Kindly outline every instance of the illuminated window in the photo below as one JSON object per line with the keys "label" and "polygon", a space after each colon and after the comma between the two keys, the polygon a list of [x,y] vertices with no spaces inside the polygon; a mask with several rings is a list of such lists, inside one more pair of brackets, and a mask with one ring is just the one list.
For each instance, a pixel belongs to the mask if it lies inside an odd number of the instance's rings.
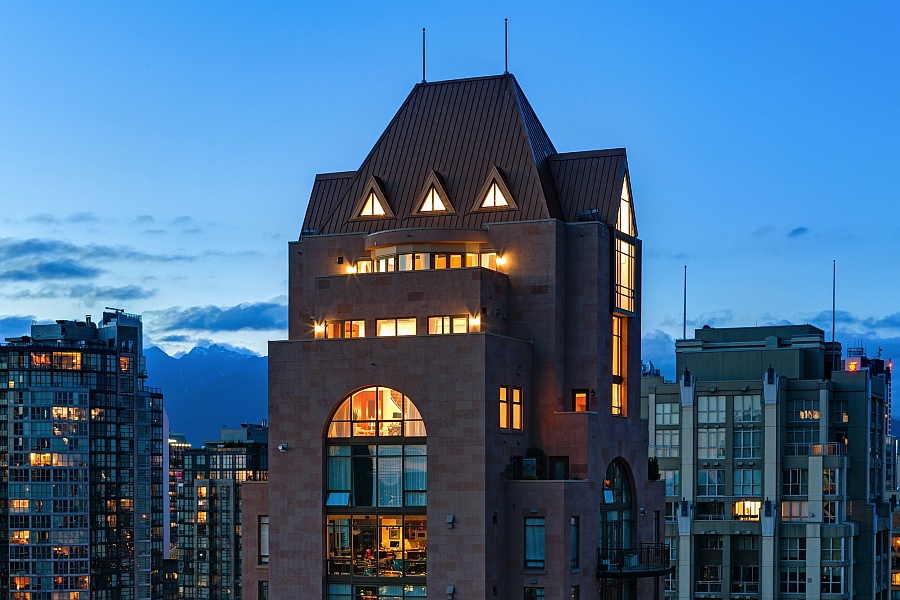
{"label": "illuminated window", "polygon": [[354,393],[342,402],[335,413],[328,430],[328,438],[365,437],[424,437],[425,429],[420,414],[411,401],[395,390],[381,387],[369,387]]}
{"label": "illuminated window", "polygon": [[834,468],[823,469],[823,494],[830,495],[834,495],[839,493],[839,470]]}
{"label": "illuminated window", "polygon": [[830,524],[835,524],[842,521],[841,508],[841,503],[837,501],[823,501],[823,523]]}
{"label": "illuminated window", "polygon": [[435,187],[432,185],[427,193],[424,201],[419,211],[420,212],[433,212],[446,211],[447,209],[443,200],[442,200]]}
{"label": "illuminated window", "polygon": [[376,334],[378,337],[409,336],[416,335],[416,318],[399,318],[397,319],[382,319],[376,321]]}
{"label": "illuminated window", "polygon": [[625,318],[618,315],[612,315],[612,366],[611,411],[614,416],[627,416],[627,322]]}
{"label": "illuminated window", "polygon": [[578,412],[584,412],[588,410],[588,390],[572,390],[572,405],[571,410]]}
{"label": "illuminated window", "polygon": [[374,272],[374,265],[372,260],[366,259],[357,260],[354,266],[355,270],[355,273],[361,274]]}
{"label": "illuminated window", "polygon": [[375,191],[370,191],[360,213],[360,216],[365,217],[383,217],[386,213],[381,203],[376,196]]}
{"label": "illuminated window", "polygon": [[509,404],[509,388],[505,386],[501,386],[499,390],[500,426],[502,430],[509,429]]}
{"label": "illuminated window", "polygon": [[468,332],[468,317],[464,316],[438,316],[438,317],[428,317],[428,334],[456,334]]}
{"label": "illuminated window", "polygon": [[616,270],[615,307],[628,312],[634,312],[634,247],[632,243],[622,239],[616,239]]}
{"label": "illuminated window", "polygon": [[269,519],[268,515],[264,515],[259,517],[259,553],[258,560],[259,564],[269,564]]}
{"label": "illuminated window", "polygon": [[481,203],[481,208],[497,208],[501,207],[504,208],[509,206],[509,203],[497,183],[493,182],[489,188]]}
{"label": "illuminated window", "polygon": [[513,388],[512,392],[512,430],[519,431],[523,430],[523,415],[522,392],[522,388]]}
{"label": "illuminated window", "polygon": [[787,522],[804,522],[809,520],[808,501],[782,501],[782,507],[781,511],[782,515],[782,521]]}
{"label": "illuminated window", "polygon": [[365,321],[361,320],[347,320],[345,321],[331,321],[327,323],[325,331],[326,337],[331,339],[344,338],[358,338],[365,337]]}
{"label": "illuminated window", "polygon": [[634,238],[637,234],[629,188],[628,175],[623,176],[623,185],[620,197],[619,209],[617,218],[616,227],[617,231]]}
{"label": "illuminated window", "polygon": [[761,507],[761,501],[745,501],[737,501],[732,504],[733,510],[732,509],[733,520],[741,521],[754,520],[759,520],[759,515]]}

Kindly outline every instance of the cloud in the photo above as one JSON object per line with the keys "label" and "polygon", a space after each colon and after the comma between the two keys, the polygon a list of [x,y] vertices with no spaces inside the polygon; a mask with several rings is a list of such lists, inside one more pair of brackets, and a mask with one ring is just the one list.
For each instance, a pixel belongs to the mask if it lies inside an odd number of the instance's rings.
{"label": "cloud", "polygon": [[[712,327],[723,327],[732,325],[734,318],[733,310],[727,309],[720,310],[702,314],[694,318],[688,318],[687,323],[688,333],[692,329],[697,328],[701,328],[705,325]],[[676,317],[668,317],[659,324],[668,327],[676,327],[680,330],[683,324],[682,315]]]}
{"label": "cloud", "polygon": [[159,262],[190,261],[196,257],[178,254],[171,255],[163,254],[152,254],[138,251],[126,246],[85,245],[83,246],[60,240],[35,238],[26,239],[10,238],[0,238],[0,262],[22,261],[29,258],[44,261],[74,260],[78,259],[87,261],[96,260],[129,260],[139,262]]}
{"label": "cloud", "polygon": [[193,220],[188,216],[179,216],[173,220],[171,224],[174,226],[187,226],[193,223]]}
{"label": "cloud", "polygon": [[194,339],[187,335],[182,335],[170,334],[157,339],[158,342],[181,343],[179,342],[190,342]]}
{"label": "cloud", "polygon": [[789,237],[799,237],[809,232],[808,228],[801,226],[794,229],[786,235]]}
{"label": "cloud", "polygon": [[150,215],[140,215],[134,219],[133,223],[138,224],[147,224],[155,222],[155,218]]}
{"label": "cloud", "polygon": [[0,340],[10,337],[16,337],[30,334],[30,327],[32,323],[36,318],[34,315],[0,315]]}
{"label": "cloud", "polygon": [[11,281],[29,281],[63,279],[78,279],[93,278],[103,272],[101,269],[83,264],[74,260],[59,260],[55,261],[42,261],[27,266],[0,271],[0,279]]}
{"label": "cloud", "polygon": [[52,215],[48,213],[40,213],[26,217],[25,221],[43,224],[55,224],[59,223],[59,219]]}
{"label": "cloud", "polygon": [[99,218],[91,212],[77,212],[70,215],[67,220],[73,223],[77,223],[98,222]]}
{"label": "cloud", "polygon": [[757,238],[766,236],[771,234],[775,232],[776,228],[771,225],[767,225],[760,227],[754,231],[751,235]]}
{"label": "cloud", "polygon": [[72,298],[77,298],[87,305],[113,300],[126,301],[149,298],[155,295],[157,291],[156,289],[148,290],[135,285],[129,285],[116,287],[106,286],[82,285],[75,285],[69,291],[68,296]]}
{"label": "cloud", "polygon": [[258,302],[256,303],[243,303],[232,307],[204,306],[190,307],[183,309],[176,307],[144,313],[153,321],[154,329],[165,332],[181,330],[206,331],[211,332],[249,330],[261,331],[268,330],[281,330],[287,328],[287,304],[272,302]]}
{"label": "cloud", "polygon": [[148,229],[143,232],[143,233],[153,235],[160,235],[169,233],[165,230],[161,229]]}

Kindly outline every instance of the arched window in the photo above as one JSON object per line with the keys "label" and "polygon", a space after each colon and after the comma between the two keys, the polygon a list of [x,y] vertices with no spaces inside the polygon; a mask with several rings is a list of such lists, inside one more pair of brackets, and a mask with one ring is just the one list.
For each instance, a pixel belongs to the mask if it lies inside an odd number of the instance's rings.
{"label": "arched window", "polygon": [[601,548],[614,549],[627,549],[632,547],[632,490],[626,467],[621,459],[615,459],[608,466],[604,480],[603,499],[603,505],[600,512],[601,516]]}
{"label": "arched window", "polygon": [[339,403],[327,428],[325,443],[326,468],[324,505],[327,528],[327,600],[355,600],[362,597],[380,600],[425,599],[427,566],[427,450],[425,426],[418,410],[410,400],[397,390],[381,387],[368,387],[353,393]]}

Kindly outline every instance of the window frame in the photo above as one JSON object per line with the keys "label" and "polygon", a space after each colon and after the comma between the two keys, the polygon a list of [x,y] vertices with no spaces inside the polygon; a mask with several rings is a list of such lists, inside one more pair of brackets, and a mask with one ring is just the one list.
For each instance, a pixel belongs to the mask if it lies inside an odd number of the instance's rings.
{"label": "window frame", "polygon": [[[523,549],[524,569],[529,570],[544,570],[546,566],[546,518],[542,516],[526,516],[524,519],[524,540]],[[531,547],[529,547],[529,542],[530,538],[532,542]]]}
{"label": "window frame", "polygon": [[269,515],[258,515],[258,543],[257,547],[258,553],[258,565],[268,565],[270,553],[269,548]]}
{"label": "window frame", "polygon": [[[415,317],[396,317],[392,318],[376,319],[375,337],[408,337],[418,335],[418,319]],[[400,333],[400,322],[403,321],[404,325],[408,325],[412,322],[414,329],[414,333]],[[382,325],[388,325],[393,320],[393,334],[380,334]]]}
{"label": "window frame", "polygon": [[[590,393],[588,389],[572,389],[570,409],[571,412],[588,412],[590,407]],[[579,397],[583,395],[583,407],[579,409]]]}

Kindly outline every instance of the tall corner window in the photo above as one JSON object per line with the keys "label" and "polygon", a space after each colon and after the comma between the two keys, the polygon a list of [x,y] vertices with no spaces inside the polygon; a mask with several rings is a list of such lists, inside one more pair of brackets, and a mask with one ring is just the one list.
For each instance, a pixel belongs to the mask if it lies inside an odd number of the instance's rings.
{"label": "tall corner window", "polygon": [[627,318],[614,314],[612,318],[612,370],[611,411],[614,416],[627,416]]}
{"label": "tall corner window", "polygon": [[580,567],[580,520],[578,516],[574,516],[570,518],[570,539],[571,549],[570,553],[571,557],[571,568],[576,569]]}
{"label": "tall corner window", "polygon": [[258,519],[259,534],[258,563],[261,564],[269,564],[269,519],[268,515],[261,515]]}
{"label": "tall corner window", "polygon": [[524,567],[527,569],[543,569],[545,566],[545,517],[525,517],[525,548]]}
{"label": "tall corner window", "polygon": [[506,430],[510,429],[510,408],[509,387],[505,386],[500,386],[499,391],[499,405],[500,427],[501,430]]}

